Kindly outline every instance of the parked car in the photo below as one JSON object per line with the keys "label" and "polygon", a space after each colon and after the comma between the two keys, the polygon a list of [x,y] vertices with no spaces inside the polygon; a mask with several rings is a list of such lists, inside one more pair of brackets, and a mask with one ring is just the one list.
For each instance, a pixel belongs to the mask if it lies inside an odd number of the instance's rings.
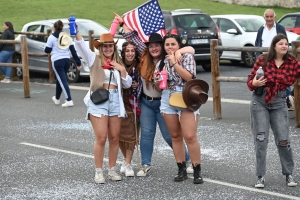
{"label": "parked car", "polygon": [[195,53],[194,57],[198,65],[202,64],[202,68],[206,71],[211,71],[211,65],[210,42],[211,39],[219,39],[219,45],[222,45],[220,36],[220,32],[218,28],[209,15],[203,12],[199,9],[179,9],[170,11],[166,10],[162,10],[164,17],[165,23],[165,27],[168,33],[174,34],[178,34],[181,38],[181,47],[187,46],[191,46],[195,49]]}
{"label": "parked car", "polygon": [[[228,14],[226,15],[215,15],[211,16],[212,18],[219,28],[221,33],[222,45],[228,47],[232,46],[237,47],[254,47],[258,29],[266,22],[262,16],[254,15],[242,15]],[[239,63],[243,60],[245,67],[252,67],[256,59],[254,52],[229,51],[223,51],[222,56],[219,58],[229,60],[233,63]],[[287,35],[289,42],[293,41],[297,39],[298,35],[287,31]]]}
{"label": "parked car", "polygon": [[281,17],[277,22],[286,28],[286,31],[293,32],[299,35],[300,35],[300,12],[296,12],[298,13],[289,13]]}
{"label": "parked car", "polygon": [[[78,24],[79,30],[82,35],[88,35],[89,30],[93,30],[95,35],[99,35],[109,32],[107,28],[98,23],[91,20],[85,19],[76,19],[76,23]],[[50,19],[48,20],[44,20],[32,22],[25,24],[20,32],[46,33],[48,29],[52,29],[54,24],[58,19]],[[28,52],[36,54],[44,54],[44,50],[47,40],[47,36],[26,35],[27,39]],[[75,61],[71,58],[71,65],[69,70],[67,74],[67,78],[69,82],[76,82],[82,77],[89,77],[89,68],[86,62],[81,58],[82,66],[82,70],[78,71]],[[49,73],[48,57],[29,56],[28,60],[29,64],[29,70],[32,71],[42,72]],[[68,19],[67,18],[63,19],[59,19],[64,23],[64,32],[69,32]],[[120,38],[118,44],[119,54],[121,51],[123,42],[126,40]],[[22,68],[17,68],[17,76],[22,77]],[[89,37],[83,37],[86,42],[87,46],[89,46]],[[17,57],[17,62],[21,63],[21,57],[19,54]],[[20,45],[16,45],[16,51],[20,51]],[[20,35],[15,39],[20,41],[22,35]]]}

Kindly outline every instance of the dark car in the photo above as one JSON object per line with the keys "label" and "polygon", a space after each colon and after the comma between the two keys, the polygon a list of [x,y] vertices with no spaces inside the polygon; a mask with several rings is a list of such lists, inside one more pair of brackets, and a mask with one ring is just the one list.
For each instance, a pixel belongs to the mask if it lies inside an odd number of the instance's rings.
{"label": "dark car", "polygon": [[280,18],[278,21],[279,24],[285,27],[286,31],[293,32],[299,35],[300,35],[300,12],[296,12],[298,13],[289,13]]}
{"label": "dark car", "polygon": [[202,66],[205,71],[211,71],[211,64],[210,41],[212,39],[218,39],[220,46],[221,44],[220,32],[217,26],[209,15],[203,12],[199,9],[179,9],[170,11],[166,10],[162,10],[164,17],[165,23],[165,27],[167,32],[173,34],[178,34],[181,38],[181,47],[188,46],[192,46],[195,50],[195,54],[194,56],[197,64]]}

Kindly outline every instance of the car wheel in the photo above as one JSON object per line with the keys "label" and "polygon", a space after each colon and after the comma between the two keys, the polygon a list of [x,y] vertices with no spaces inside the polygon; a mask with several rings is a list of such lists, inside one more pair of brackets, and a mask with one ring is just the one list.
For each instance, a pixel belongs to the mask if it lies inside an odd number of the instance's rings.
{"label": "car wheel", "polygon": [[201,65],[204,71],[210,72],[211,70],[211,64],[210,60],[206,61],[201,61],[197,60],[196,63],[197,65]]}
{"label": "car wheel", "polygon": [[[17,67],[16,70],[16,74],[18,78],[23,78],[23,76],[22,67]],[[16,60],[18,64],[22,64],[21,55],[17,55],[16,58]]]}
{"label": "car wheel", "polygon": [[67,73],[67,78],[68,82],[73,83],[77,83],[75,82],[79,81],[80,77],[79,78],[80,74],[79,71],[78,71],[76,62],[75,61],[71,59],[71,62],[70,67]]}
{"label": "car wheel", "polygon": [[231,60],[229,61],[233,64],[238,64],[242,61],[238,60]]}
{"label": "car wheel", "polygon": [[246,67],[252,68],[254,64],[256,59],[255,54],[255,52],[242,52],[242,59]]}

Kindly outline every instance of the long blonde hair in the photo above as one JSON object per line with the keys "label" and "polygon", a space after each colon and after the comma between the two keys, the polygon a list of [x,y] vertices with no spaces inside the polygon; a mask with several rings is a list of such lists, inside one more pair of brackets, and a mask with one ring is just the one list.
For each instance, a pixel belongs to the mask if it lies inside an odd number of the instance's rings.
{"label": "long blonde hair", "polygon": [[[114,44],[114,52],[112,56],[112,60],[116,61],[116,62],[124,67],[125,66],[120,56],[119,55],[118,51],[117,46],[118,45]],[[98,57],[100,58],[101,66],[105,65],[106,64],[105,57],[103,53],[103,45],[100,45],[98,49],[99,50],[99,54]]]}

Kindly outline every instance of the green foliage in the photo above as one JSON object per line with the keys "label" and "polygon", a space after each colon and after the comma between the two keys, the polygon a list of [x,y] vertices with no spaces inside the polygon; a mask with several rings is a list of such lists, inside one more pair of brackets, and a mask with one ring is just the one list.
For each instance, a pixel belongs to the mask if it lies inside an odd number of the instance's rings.
{"label": "green foliage", "polygon": [[[67,1],[57,0],[46,1],[40,0],[19,0],[15,1],[9,0],[8,1],[0,0],[1,5],[0,12],[0,18],[4,21],[11,21],[14,25],[16,31],[20,31],[24,24],[32,21],[56,18],[68,18],[72,13],[78,18],[84,18],[96,21],[109,28],[114,16],[113,11],[121,15],[130,10],[135,8],[145,2],[147,0],[114,0],[110,1],[106,0],[65,0]],[[212,0],[158,0],[162,9],[169,10],[184,8],[197,8],[211,15],[222,14],[249,14],[262,15],[267,7],[256,7],[235,5],[217,2]],[[278,20],[283,14],[294,12],[298,12],[299,9],[295,8],[291,9],[278,7],[274,7]]]}

